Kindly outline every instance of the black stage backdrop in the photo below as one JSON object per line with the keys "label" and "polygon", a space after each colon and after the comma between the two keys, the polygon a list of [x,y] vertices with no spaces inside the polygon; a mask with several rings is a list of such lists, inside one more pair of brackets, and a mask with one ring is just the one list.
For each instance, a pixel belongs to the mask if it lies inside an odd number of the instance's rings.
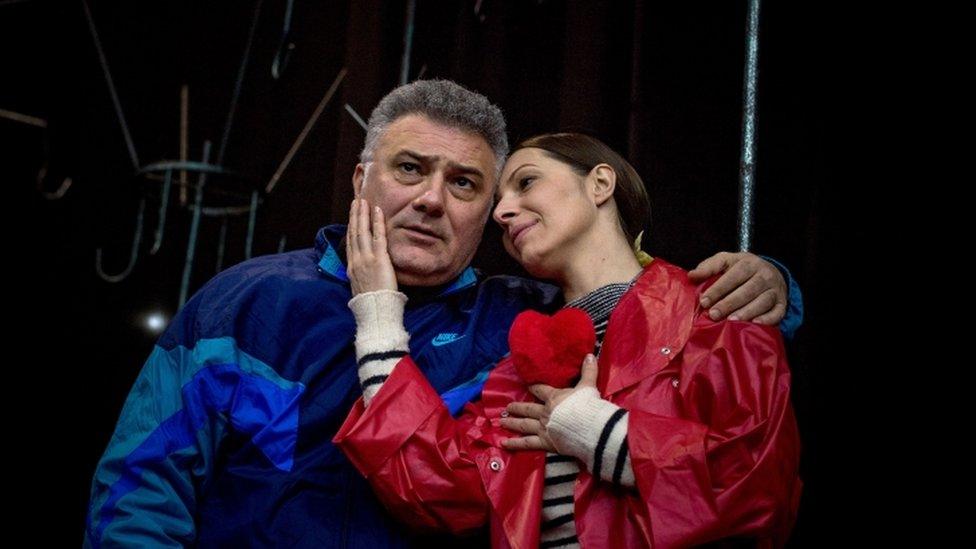
{"label": "black stage backdrop", "polygon": [[[190,223],[188,209],[171,208],[162,249],[149,256],[160,182],[137,177],[81,2],[0,2],[1,109],[37,117],[47,126],[0,117],[0,135],[10,156],[0,164],[0,179],[16,198],[10,261],[14,302],[26,312],[16,315],[11,349],[26,345],[28,353],[9,353],[10,401],[27,400],[13,422],[26,430],[11,446],[24,464],[27,498],[44,506],[48,533],[74,546],[80,539],[92,471],[108,440],[125,397],[156,337],[142,325],[148,312],[175,313]],[[408,78],[449,78],[489,96],[506,114],[511,142],[543,131],[574,130],[598,136],[629,158],[649,186],[654,220],[644,243],[649,252],[688,268],[717,250],[734,250],[747,2],[717,2],[488,0],[417,3]],[[835,111],[851,101],[842,69],[854,55],[843,21],[819,2],[765,2],[761,23],[757,186],[754,251],[777,258],[789,267],[804,290],[807,317],[790,350],[795,379],[795,402],[804,439],[803,474],[806,485],[792,546],[832,541],[869,501],[850,497],[849,472],[861,477],[864,462],[850,449],[868,420],[846,406],[854,391],[847,374],[864,366],[850,349],[852,291],[845,275],[864,233],[840,221],[866,203],[867,189],[845,178],[838,165],[835,143],[847,131]],[[365,134],[348,110],[364,117],[400,79],[406,5],[403,1],[295,2],[287,38],[289,57],[277,80],[270,71],[282,40],[286,1],[263,1],[229,137],[224,144],[223,165],[245,175],[233,183],[238,190],[266,186],[341,70],[346,75],[257,215],[255,255],[310,246],[317,227],[345,220],[351,195],[350,177]],[[88,0],[139,165],[180,157],[180,86],[188,87],[188,156],[200,160],[206,139],[213,141],[211,160],[217,157],[255,10],[255,1],[116,2]],[[114,275],[127,265],[140,195],[149,196],[140,258],[128,278],[112,285],[95,275],[96,248],[104,248],[104,270]],[[190,292],[214,275],[221,222],[203,218]],[[499,230],[489,226],[475,265],[490,273],[520,271],[499,245]],[[224,267],[243,260],[246,216],[229,219]],[[72,184],[59,201],[45,198],[68,178]]]}

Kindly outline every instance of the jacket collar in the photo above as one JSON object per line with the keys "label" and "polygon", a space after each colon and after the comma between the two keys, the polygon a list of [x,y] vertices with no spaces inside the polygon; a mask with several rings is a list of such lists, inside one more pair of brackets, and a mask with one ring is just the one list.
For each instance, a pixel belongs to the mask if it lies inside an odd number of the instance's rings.
{"label": "jacket collar", "polygon": [[[344,283],[348,283],[349,279],[345,267],[343,255],[339,252],[342,248],[347,226],[339,224],[335,224],[321,228],[316,235],[315,248],[322,255],[317,267],[319,272]],[[442,297],[452,294],[477,284],[477,276],[474,269],[468,266],[452,281],[444,286],[436,297]]]}

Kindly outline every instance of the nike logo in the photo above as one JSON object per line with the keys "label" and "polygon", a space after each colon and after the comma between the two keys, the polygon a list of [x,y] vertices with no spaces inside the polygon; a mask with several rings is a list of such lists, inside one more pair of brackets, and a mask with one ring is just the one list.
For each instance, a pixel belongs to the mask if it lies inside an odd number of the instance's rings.
{"label": "nike logo", "polygon": [[442,346],[453,342],[459,339],[465,337],[456,333],[440,333],[433,339],[431,343],[435,346]]}

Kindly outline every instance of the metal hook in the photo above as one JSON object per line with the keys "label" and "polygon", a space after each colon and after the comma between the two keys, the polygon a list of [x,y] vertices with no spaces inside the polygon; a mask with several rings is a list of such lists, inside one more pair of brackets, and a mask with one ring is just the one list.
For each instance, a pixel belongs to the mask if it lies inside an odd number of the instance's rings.
{"label": "metal hook", "polygon": [[251,259],[255,226],[256,224],[256,216],[258,204],[258,190],[253,190],[251,196],[251,200],[249,212],[248,228],[247,231],[245,249],[245,259]]}
{"label": "metal hook", "polygon": [[50,142],[48,124],[47,120],[32,116],[4,109],[0,109],[0,117],[14,121],[41,128],[43,133],[43,144],[45,155],[45,159],[36,176],[37,189],[45,199],[52,200],[61,199],[71,186],[73,181],[71,177],[65,177],[58,189],[54,192],[46,191],[44,187],[43,181],[47,174],[50,155]]}
{"label": "metal hook", "polygon": [[40,168],[36,177],[37,187],[38,190],[45,199],[50,200],[58,200],[64,197],[65,194],[71,186],[73,182],[72,177],[65,177],[58,189],[52,192],[44,189],[43,181],[47,173],[47,161]]}
{"label": "metal hook", "polygon": [[161,192],[161,197],[157,225],[155,232],[153,247],[150,250],[150,255],[155,255],[160,248],[162,243],[168,206],[169,196],[172,184],[172,170],[166,169],[164,177],[164,181]]}
{"label": "metal hook", "polygon": [[140,202],[137,217],[135,234],[133,239],[129,262],[126,268],[120,273],[116,275],[109,275],[104,272],[102,264],[103,251],[100,247],[96,251],[96,264],[95,266],[98,276],[107,282],[114,283],[120,282],[130,275],[137,261],[142,237],[145,206],[146,200],[144,195]]}
{"label": "metal hook", "polygon": [[228,222],[228,216],[221,217],[221,223],[219,237],[219,241],[215,271],[217,273],[221,273],[224,259],[226,243],[226,238]]}
{"label": "metal hook", "polygon": [[296,45],[290,41],[290,25],[292,16],[294,0],[286,0],[286,7],[281,38],[277,51],[272,64],[271,71],[273,79],[278,80],[284,71]]}
{"label": "metal hook", "polygon": [[[73,182],[72,177],[65,177],[62,183],[56,191],[52,192],[45,191],[41,190],[43,198],[50,200],[58,200],[62,198],[71,186]],[[39,174],[39,182],[42,177]]]}

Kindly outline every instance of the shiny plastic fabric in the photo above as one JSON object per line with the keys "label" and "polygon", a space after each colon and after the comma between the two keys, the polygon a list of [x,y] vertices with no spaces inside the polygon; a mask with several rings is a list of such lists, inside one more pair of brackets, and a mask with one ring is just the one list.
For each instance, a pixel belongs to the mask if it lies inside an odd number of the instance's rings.
{"label": "shiny plastic fabric", "polygon": [[[598,386],[604,398],[628,410],[628,445],[637,488],[619,488],[581,471],[575,490],[575,517],[578,536],[582,547],[682,547],[730,537],[758,539],[761,545],[783,545],[794,521],[802,485],[798,477],[799,439],[790,399],[790,376],[778,330],[745,322],[712,322],[697,305],[701,289],[689,283],[683,270],[655,259],[612,313],[599,360]],[[470,405],[454,420],[409,357],[401,361],[366,410],[358,401],[335,439],[394,515],[417,528],[466,533],[490,521],[494,547],[538,547],[544,467],[544,452],[511,452],[500,448],[500,441],[514,435],[500,427],[499,419],[509,401],[532,399],[508,358],[499,363],[486,382],[481,400]]]}

